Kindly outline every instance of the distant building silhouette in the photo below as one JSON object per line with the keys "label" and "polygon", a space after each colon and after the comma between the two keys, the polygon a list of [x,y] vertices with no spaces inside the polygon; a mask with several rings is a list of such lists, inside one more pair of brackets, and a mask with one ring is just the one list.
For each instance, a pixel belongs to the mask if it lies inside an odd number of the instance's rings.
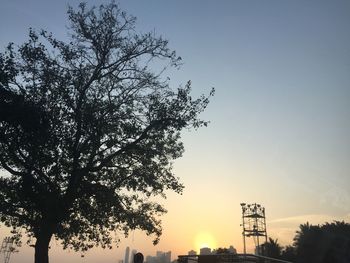
{"label": "distant building silhouette", "polygon": [[166,252],[164,253],[165,261],[166,263],[170,263],[171,261],[171,251]]}
{"label": "distant building silhouette", "polygon": [[196,251],[192,250],[191,249],[188,253],[188,255],[195,255],[198,253]]}
{"label": "distant building silhouette", "polygon": [[130,263],[133,263],[134,261],[134,257],[137,252],[136,248],[135,250],[134,248],[131,252],[131,259]]}
{"label": "distant building silhouette", "polygon": [[210,255],[211,253],[211,248],[205,247],[201,248],[200,249],[200,255]]}
{"label": "distant building silhouette", "polygon": [[126,246],[125,255],[124,263],[129,263],[129,259],[130,249],[131,248],[127,247]]}
{"label": "distant building silhouette", "polygon": [[161,251],[157,251],[156,254],[156,256],[147,256],[146,259],[146,263],[171,263],[171,251],[165,252]]}
{"label": "distant building silhouette", "polygon": [[145,262],[148,263],[154,263],[154,259],[155,257],[148,255],[147,254]]}

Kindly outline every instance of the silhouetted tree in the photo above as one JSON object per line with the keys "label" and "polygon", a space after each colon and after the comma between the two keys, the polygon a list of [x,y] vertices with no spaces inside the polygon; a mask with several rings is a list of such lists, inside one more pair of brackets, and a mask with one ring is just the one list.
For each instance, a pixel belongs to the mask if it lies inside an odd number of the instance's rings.
{"label": "silhouetted tree", "polygon": [[82,3],[77,11],[69,8],[68,13],[71,27],[69,44],[58,40],[45,30],[38,33],[31,29],[28,41],[17,48],[11,43],[0,57],[0,168],[8,172],[0,177],[0,220],[17,231],[23,228],[30,238],[35,238],[35,263],[48,263],[48,246],[52,237],[62,241],[63,246],[85,251],[94,246],[110,247],[113,240],[111,232],[123,232],[126,236],[130,229],[140,229],[155,235],[154,243],[158,242],[161,231],[159,215],[166,211],[160,204],[150,201],[152,196],[164,196],[166,188],[181,194],[183,186],[172,172],[172,160],[181,156],[184,148],[180,140],[180,131],[185,128],[197,128],[207,123],[198,119],[198,114],[204,110],[208,103],[208,98],[203,96],[194,100],[190,96],[190,83],[175,90],[170,88],[168,80],[162,77],[158,65],[159,72],[150,69],[157,62],[165,62],[170,66],[178,67],[180,58],[167,47],[168,42],[152,33],[144,34],[135,33],[135,19],[121,11],[115,3],[88,10]]}
{"label": "silhouetted tree", "polygon": [[278,259],[279,258],[281,257],[282,247],[279,245],[278,240],[278,239],[275,240],[270,237],[268,241],[263,244],[262,243],[262,247],[263,255],[266,256]]}
{"label": "silhouetted tree", "polygon": [[300,229],[294,239],[294,244],[296,251],[297,262],[304,263],[308,262],[323,263],[341,263],[350,262],[350,224],[337,221],[333,223],[326,223],[322,225],[313,226],[308,223],[300,225]]}
{"label": "silhouetted tree", "polygon": [[297,262],[321,262],[322,257],[322,253],[323,253],[321,244],[317,240],[324,238],[319,226],[315,226],[311,225],[307,222],[306,224],[300,225],[300,229],[297,233],[294,239],[294,245],[296,248]]}
{"label": "silhouetted tree", "polygon": [[212,253],[215,254],[237,254],[237,252],[235,248],[231,245],[231,246],[227,248],[223,247],[219,247],[219,248],[213,250]]}
{"label": "silhouetted tree", "polygon": [[296,254],[295,247],[290,245],[286,246],[282,251],[281,255],[281,259],[292,262],[295,262],[296,260]]}
{"label": "silhouetted tree", "polygon": [[230,253],[229,249],[225,248],[222,248],[220,247],[215,250],[215,254],[226,254]]}

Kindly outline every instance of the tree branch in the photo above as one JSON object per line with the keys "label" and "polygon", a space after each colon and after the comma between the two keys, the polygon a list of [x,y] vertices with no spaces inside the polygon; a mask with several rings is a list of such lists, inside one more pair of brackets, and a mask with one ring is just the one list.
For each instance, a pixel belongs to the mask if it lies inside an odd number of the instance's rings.
{"label": "tree branch", "polygon": [[126,145],[120,149],[108,156],[104,159],[100,161],[100,163],[96,166],[87,169],[91,172],[95,172],[99,171],[109,163],[117,156],[133,148],[140,142],[146,138],[147,138],[148,133],[157,126],[164,124],[167,122],[175,121],[179,121],[176,119],[169,118],[167,119],[163,119],[154,121],[147,127],[144,130],[139,137],[132,142]]}

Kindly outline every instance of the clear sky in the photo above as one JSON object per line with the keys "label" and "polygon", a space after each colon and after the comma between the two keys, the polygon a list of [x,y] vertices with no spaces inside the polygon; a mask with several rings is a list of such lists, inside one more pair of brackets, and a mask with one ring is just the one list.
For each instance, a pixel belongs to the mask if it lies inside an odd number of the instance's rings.
{"label": "clear sky", "polygon": [[[168,199],[161,201],[169,211],[163,218],[164,233],[159,246],[153,247],[150,238],[139,232],[132,233],[128,239],[122,241],[119,248],[108,251],[93,249],[83,258],[73,252],[63,252],[55,242],[51,243],[50,262],[88,262],[115,262],[123,258],[125,247],[129,246],[146,254],[155,254],[155,250],[172,251],[174,257],[206,244],[213,247],[233,245],[242,252],[242,241],[240,223],[241,216],[240,203],[259,202],[266,208],[268,234],[285,245],[290,244],[298,225],[307,221],[314,224],[343,219],[350,222],[350,2],[346,0],[264,0],[211,0],[180,0],[174,1],[152,0],[147,1],[121,0],[120,7],[138,18],[138,31],[154,31],[170,40],[170,47],[176,50],[185,62],[181,69],[170,74],[172,85],[176,86],[192,80],[195,95],[209,92],[212,86],[216,88],[216,94],[202,117],[211,121],[210,127],[182,134],[186,150],[183,157],[175,161],[174,170],[186,187],[182,196],[169,193]],[[58,38],[66,38],[66,3],[76,6],[79,1],[33,0],[1,0],[0,19],[0,45],[2,49],[8,42],[23,43],[28,27],[43,28],[53,32]],[[25,246],[13,258],[13,262],[22,263],[33,257],[33,249]],[[101,1],[92,0],[87,3],[98,5]],[[1,239],[6,231],[3,226],[0,230]]]}

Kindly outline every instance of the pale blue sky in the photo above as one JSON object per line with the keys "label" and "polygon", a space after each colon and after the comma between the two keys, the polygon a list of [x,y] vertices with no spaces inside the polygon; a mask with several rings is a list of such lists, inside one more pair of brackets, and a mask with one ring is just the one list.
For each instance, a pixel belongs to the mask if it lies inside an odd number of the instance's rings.
{"label": "pale blue sky", "polygon": [[[175,162],[175,171],[185,184],[186,190],[182,197],[171,197],[164,202],[170,211],[163,223],[168,228],[185,206],[189,209],[188,216],[201,218],[206,215],[205,204],[215,213],[220,213],[224,207],[228,212],[216,223],[224,225],[230,220],[234,222],[231,232],[239,235],[240,202],[259,202],[265,205],[271,223],[270,232],[284,242],[290,242],[288,234],[278,236],[279,227],[273,224],[292,218],[291,228],[307,220],[349,218],[350,210],[350,1],[269,0],[263,1],[230,0],[212,1],[187,0],[169,1],[152,0],[148,1],[122,0],[120,7],[138,18],[138,30],[143,31],[154,30],[170,40],[170,45],[185,60],[181,70],[168,72],[174,87],[192,79],[194,94],[208,93],[211,87],[216,87],[216,94],[203,117],[211,121],[210,126],[196,132],[184,133],[186,151],[183,158]],[[41,0],[1,0],[0,19],[0,47],[10,41],[21,43],[25,38],[27,27],[44,28],[53,32],[59,37],[65,37],[66,1]],[[176,250],[168,244],[166,235],[160,245],[161,249]],[[231,239],[235,247],[241,247],[239,236]],[[79,1],[67,1],[75,6]],[[96,4],[100,1],[87,1]]]}

